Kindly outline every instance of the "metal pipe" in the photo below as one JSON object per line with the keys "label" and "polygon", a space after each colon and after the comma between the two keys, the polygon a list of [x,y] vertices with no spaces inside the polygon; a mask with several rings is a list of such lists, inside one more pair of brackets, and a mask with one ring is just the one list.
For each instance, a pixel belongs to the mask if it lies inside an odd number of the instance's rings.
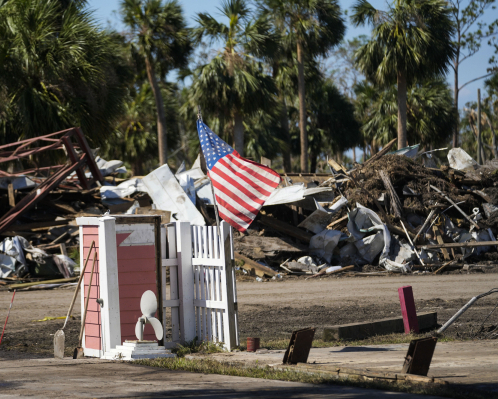
{"label": "metal pipe", "polygon": [[481,131],[481,95],[480,90],[478,87],[477,94],[478,99],[477,104],[477,121],[478,141],[478,164],[481,165],[483,161],[481,152],[482,152]]}
{"label": "metal pipe", "polygon": [[478,296],[474,297],[465,305],[452,317],[436,332],[439,334],[443,332],[457,320],[478,298]]}
{"label": "metal pipe", "polygon": [[465,305],[452,317],[436,332],[439,334],[443,332],[450,326],[475,302],[479,299],[489,295],[493,293],[497,293],[498,292],[498,288],[494,288],[489,291],[483,294],[478,295],[474,297]]}

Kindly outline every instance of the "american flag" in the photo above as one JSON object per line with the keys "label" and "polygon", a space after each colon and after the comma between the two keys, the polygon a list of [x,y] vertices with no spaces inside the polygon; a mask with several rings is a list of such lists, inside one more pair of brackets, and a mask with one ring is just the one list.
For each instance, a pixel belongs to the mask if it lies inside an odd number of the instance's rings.
{"label": "american flag", "polygon": [[265,166],[243,158],[231,147],[210,130],[202,121],[198,119],[197,126],[201,146],[206,162],[209,176],[213,185],[219,214],[223,219],[239,231],[245,231],[256,217],[259,211],[272,192],[279,184],[281,180],[279,174]]}

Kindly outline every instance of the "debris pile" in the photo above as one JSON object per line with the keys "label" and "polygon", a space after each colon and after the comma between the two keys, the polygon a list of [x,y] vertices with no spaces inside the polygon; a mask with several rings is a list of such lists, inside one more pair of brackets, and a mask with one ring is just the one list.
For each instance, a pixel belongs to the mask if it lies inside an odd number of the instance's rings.
{"label": "debris pile", "polygon": [[[312,194],[308,199],[264,207],[264,214],[259,217],[248,232],[249,236],[236,239],[235,247],[244,246],[251,236],[254,245],[251,258],[284,273],[316,277],[347,272],[351,275],[373,275],[393,273],[436,273],[458,269],[467,270],[492,268],[498,255],[496,251],[498,226],[498,160],[490,161],[485,165],[480,166],[462,150],[458,148],[448,151],[449,165],[435,166],[424,166],[424,154],[408,156],[402,153],[382,154],[349,171],[334,161],[329,161],[333,176],[322,182],[310,176],[305,190],[331,188],[326,199],[323,192],[316,196]],[[286,240],[280,251],[275,251],[275,239]],[[294,247],[289,246],[293,237]],[[308,246],[307,250],[302,249],[303,244]]]}
{"label": "debris pile", "polygon": [[[280,279],[286,275],[316,277],[346,273],[353,275],[370,275],[394,273],[431,272],[467,268],[484,268],[497,257],[495,237],[498,232],[498,159],[480,166],[459,147],[448,152],[448,164],[437,167],[429,152],[419,153],[417,145],[389,154],[393,141],[372,158],[350,170],[332,160],[328,160],[330,173],[282,173],[282,182],[266,202],[258,217],[245,233],[234,232],[235,257],[240,274],[252,275],[259,280],[267,278]],[[188,221],[194,225],[215,225],[214,199],[210,181],[202,169],[200,155],[189,171],[183,163],[175,173],[165,164],[143,177],[117,178],[127,172],[121,160],[106,161],[89,148],[81,131],[74,128],[0,147],[0,161],[7,171],[0,172],[1,205],[0,232],[4,239],[0,246],[0,277],[3,282],[16,280],[33,281],[50,278],[72,278],[79,267],[67,256],[78,257],[79,232],[74,218],[110,214],[160,214],[163,222]],[[46,156],[46,151],[61,150],[59,158]],[[54,166],[52,160],[66,158],[66,163]],[[35,162],[35,167],[26,167],[31,162]]]}

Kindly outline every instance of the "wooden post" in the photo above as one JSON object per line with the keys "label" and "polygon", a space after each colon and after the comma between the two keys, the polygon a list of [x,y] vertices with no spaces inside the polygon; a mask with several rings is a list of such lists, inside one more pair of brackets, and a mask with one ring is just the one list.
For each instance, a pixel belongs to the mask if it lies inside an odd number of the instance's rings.
{"label": "wooden post", "polygon": [[9,182],[8,187],[8,192],[9,206],[14,207],[15,207],[16,203],[15,202],[15,193],[12,182]]}
{"label": "wooden post", "polygon": [[[156,274],[157,306],[157,317],[159,321],[163,324],[163,302],[162,298],[163,294],[162,289],[162,255],[161,224],[162,216],[154,216],[154,237],[156,260]],[[159,345],[162,346],[164,345],[164,335],[163,339],[159,340]]]}
{"label": "wooden post", "polygon": [[477,163],[482,166],[482,158],[481,153],[482,149],[481,134],[481,100],[480,89],[478,89],[477,94],[478,99],[477,104],[478,109],[477,110],[477,120],[478,140],[478,159]]}
{"label": "wooden post", "polygon": [[191,227],[189,222],[176,222],[176,232],[178,267],[178,277],[180,308],[180,325],[181,341],[184,343],[193,340],[196,336],[196,326],[194,302],[194,274],[192,264],[192,248]]}
{"label": "wooden post", "polygon": [[225,270],[222,271],[221,280],[222,285],[226,288],[225,310],[223,315],[224,339],[225,348],[230,351],[237,345],[236,317],[235,312],[236,295],[234,291],[233,277],[234,269],[231,244],[231,228],[228,223],[222,222],[221,228],[222,232],[222,245],[221,256],[223,257],[225,265]]}
{"label": "wooden post", "polygon": [[118,277],[117,258],[116,226],[114,217],[106,216],[98,219],[99,225],[99,262],[98,266],[99,276],[100,296],[104,301],[104,305],[101,310],[103,335],[105,339],[104,346],[106,351],[113,349],[118,345],[122,345],[121,336],[121,326]]}
{"label": "wooden post", "polygon": [[402,314],[404,324],[405,334],[408,334],[413,331],[413,332],[418,333],[419,329],[415,305],[412,288],[411,286],[406,286],[398,288],[398,290]]}

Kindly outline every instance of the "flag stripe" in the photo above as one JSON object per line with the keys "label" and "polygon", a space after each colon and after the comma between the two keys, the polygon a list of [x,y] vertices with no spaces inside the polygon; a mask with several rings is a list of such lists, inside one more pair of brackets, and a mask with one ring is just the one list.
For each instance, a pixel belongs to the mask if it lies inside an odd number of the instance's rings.
{"label": "flag stripe", "polygon": [[[280,181],[280,177],[279,175],[262,165],[252,163],[240,157],[236,157],[232,154],[226,156],[231,159],[241,168],[247,171],[252,174],[260,180],[264,182],[273,188],[276,184],[278,185]],[[269,170],[273,173],[269,173],[268,170]]]}
{"label": "flag stripe", "polygon": [[245,231],[255,218],[265,202],[280,182],[280,176],[269,168],[243,158],[231,147],[210,130],[200,119],[197,123],[198,132],[202,150],[205,157],[218,208],[219,215],[232,226],[240,231]]}
{"label": "flag stripe", "polygon": [[227,203],[234,207],[236,211],[252,219],[254,219],[259,211],[259,208],[255,209],[249,206],[238,198],[236,199],[232,198],[229,191],[228,193],[221,189],[220,188],[219,183],[213,182],[214,187],[219,190],[215,192],[217,196],[218,195]]}
{"label": "flag stripe", "polygon": [[273,191],[274,187],[267,184],[263,181],[261,181],[258,177],[253,175],[242,169],[232,161],[234,160],[227,156],[217,162],[225,163],[225,165],[231,169],[242,179],[248,184],[249,184],[254,188],[258,190],[264,196],[268,195]]}
{"label": "flag stripe", "polygon": [[254,217],[249,217],[242,213],[237,209],[227,202],[217,194],[216,197],[218,202],[219,199],[220,201],[218,207],[225,210],[229,213],[230,213],[231,217],[237,221],[237,223],[242,224],[246,223],[248,225],[253,221]]}
{"label": "flag stripe", "polygon": [[[243,199],[247,204],[253,207],[257,211],[264,204],[264,200],[258,197],[252,193],[245,187],[238,183],[235,179],[238,177],[229,171],[225,175],[220,169],[216,167],[216,172],[214,167],[210,172],[210,176],[212,180],[216,180],[221,186],[221,188],[226,188],[233,191],[236,195]],[[230,173],[232,177],[229,176]]]}
{"label": "flag stripe", "polygon": [[241,222],[240,224],[236,221],[230,216],[229,217],[230,212],[223,208],[222,208],[218,210],[220,217],[238,230],[240,231],[244,231],[249,227],[249,223]]}

